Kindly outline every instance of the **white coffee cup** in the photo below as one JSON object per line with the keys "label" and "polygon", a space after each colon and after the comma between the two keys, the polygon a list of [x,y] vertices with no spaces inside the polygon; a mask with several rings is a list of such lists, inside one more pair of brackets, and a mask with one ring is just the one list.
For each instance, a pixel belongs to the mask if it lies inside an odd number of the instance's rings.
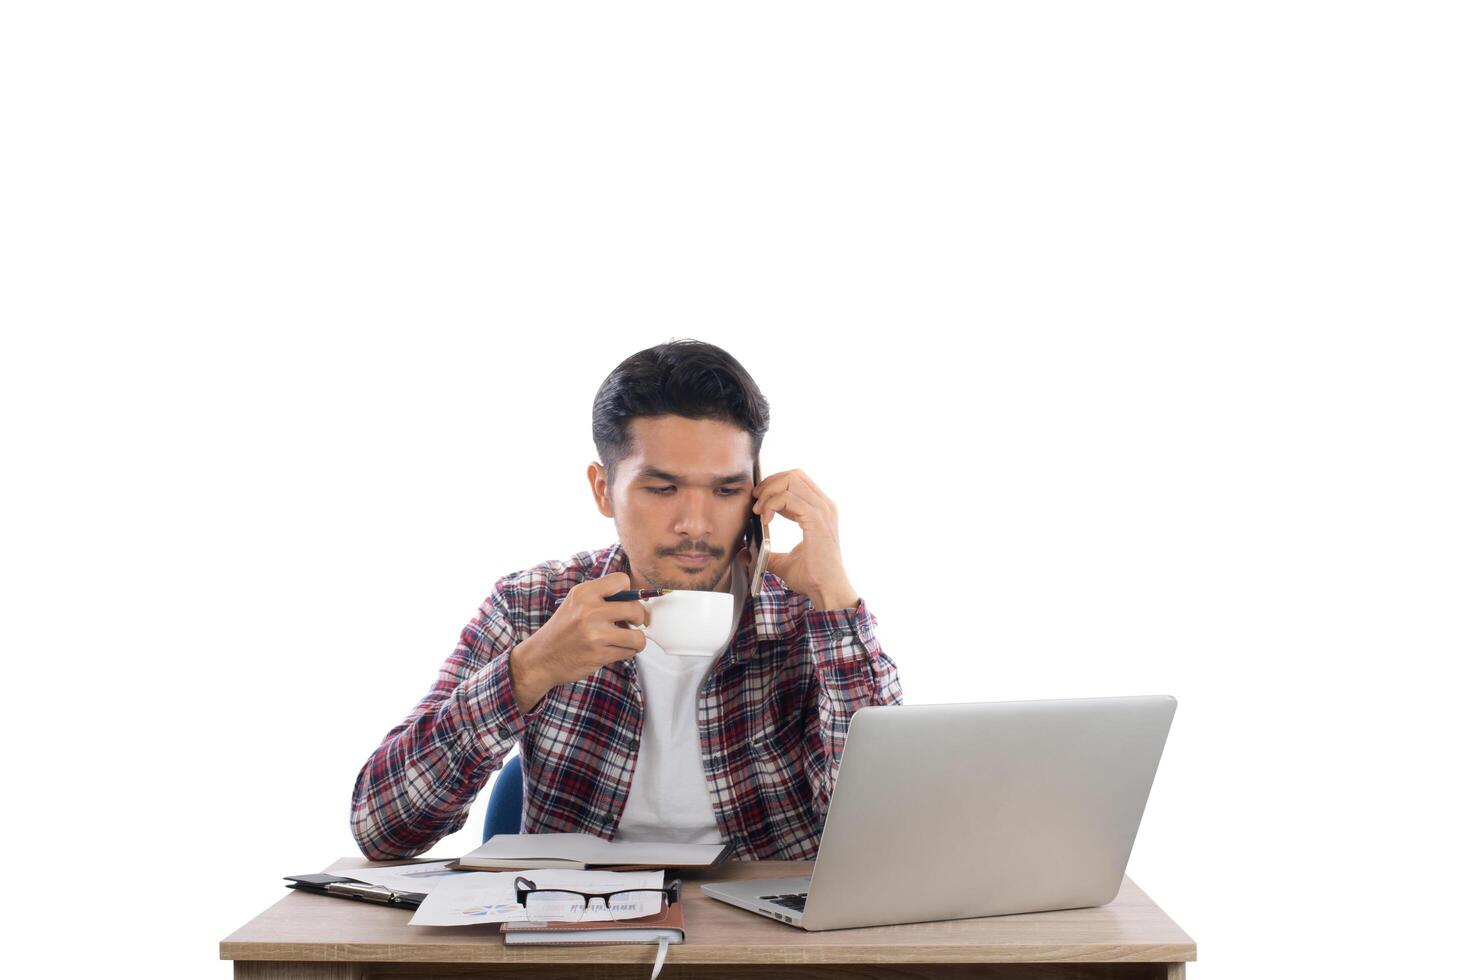
{"label": "white coffee cup", "polygon": [[729,592],[692,590],[676,590],[650,599],[639,600],[648,612],[648,623],[635,625],[669,655],[711,658],[721,651],[729,637],[734,609],[734,595]]}

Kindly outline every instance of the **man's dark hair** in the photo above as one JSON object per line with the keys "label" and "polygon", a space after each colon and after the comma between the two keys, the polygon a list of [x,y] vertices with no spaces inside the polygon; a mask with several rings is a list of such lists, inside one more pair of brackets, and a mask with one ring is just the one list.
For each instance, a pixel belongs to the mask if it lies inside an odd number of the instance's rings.
{"label": "man's dark hair", "polygon": [[744,367],[725,350],[708,343],[690,339],[677,339],[631,354],[608,375],[597,391],[593,406],[593,439],[609,485],[613,483],[617,464],[631,452],[630,421],[638,417],[673,415],[699,420],[720,420],[740,427],[751,434],[753,454],[756,459],[769,424],[769,404]]}

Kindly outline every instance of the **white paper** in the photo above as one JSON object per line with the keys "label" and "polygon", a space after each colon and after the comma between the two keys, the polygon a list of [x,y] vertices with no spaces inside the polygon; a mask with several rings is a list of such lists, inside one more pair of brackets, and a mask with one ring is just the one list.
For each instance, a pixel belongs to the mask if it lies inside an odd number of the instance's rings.
{"label": "white paper", "polygon": [[385,887],[395,892],[429,893],[445,881],[460,877],[486,874],[486,872],[468,872],[451,870],[446,867],[448,860],[398,866],[349,869],[333,873],[346,877]]}
{"label": "white paper", "polygon": [[[664,887],[663,870],[627,872],[591,871],[563,869],[533,869],[502,872],[472,872],[442,880],[428,895],[409,921],[409,925],[454,926],[488,923],[533,921],[516,901],[515,882],[518,877],[530,878],[539,888],[563,888],[586,892],[609,892],[626,889]],[[598,903],[586,911],[583,921],[610,921],[610,916]]]}

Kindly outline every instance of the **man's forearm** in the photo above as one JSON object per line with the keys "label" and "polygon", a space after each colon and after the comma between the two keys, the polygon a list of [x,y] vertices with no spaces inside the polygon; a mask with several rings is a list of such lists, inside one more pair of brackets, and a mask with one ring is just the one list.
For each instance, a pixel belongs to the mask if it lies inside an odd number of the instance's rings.
{"label": "man's forearm", "polygon": [[351,827],[363,854],[374,860],[417,856],[443,837],[463,826],[474,798],[519,739],[526,720],[516,698],[510,674],[512,631],[503,618],[471,622],[432,688],[405,720],[391,730],[359,773],[352,798]]}
{"label": "man's forearm", "polygon": [[472,801],[510,748],[508,738],[492,749],[479,725],[470,719],[467,688],[492,679],[478,673],[449,688],[460,664],[450,661],[442,679],[418,705],[410,717],[390,731],[359,772],[352,795],[351,828],[362,852],[373,861],[416,856],[464,825]]}
{"label": "man's forearm", "polygon": [[902,691],[895,663],[883,652],[875,633],[876,620],[861,600],[854,600],[855,613],[848,609],[829,610],[808,615],[808,641],[816,672],[816,682],[812,687],[815,729],[819,739],[819,748],[808,752],[806,762],[817,811],[826,814],[852,715],[863,706],[902,704]]}

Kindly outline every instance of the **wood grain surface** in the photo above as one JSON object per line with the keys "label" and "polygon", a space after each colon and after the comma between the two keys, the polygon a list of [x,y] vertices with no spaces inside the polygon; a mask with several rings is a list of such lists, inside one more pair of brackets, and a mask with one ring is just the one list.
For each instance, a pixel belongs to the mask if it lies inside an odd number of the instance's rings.
{"label": "wood grain surface", "polygon": [[[1128,878],[1114,902],[1094,908],[809,933],[705,897],[697,886],[705,881],[809,874],[811,862],[733,862],[703,871],[682,872],[687,942],[669,947],[663,977],[715,975],[708,972],[680,973],[678,966],[751,966],[751,971],[720,970],[718,976],[768,975],[772,965],[785,977],[865,976],[860,965],[915,966],[912,976],[1061,977],[1137,976],[1182,977],[1182,963],[1196,959],[1196,944]],[[454,969],[454,965],[495,964],[523,967],[583,964],[574,974],[579,980],[636,975],[627,971],[598,974],[590,968],[651,963],[657,946],[505,946],[496,925],[453,927],[409,927],[410,910],[287,890],[280,900],[220,943],[220,958],[236,961],[236,977],[345,977],[430,976],[422,970],[389,971],[388,964],[432,964],[432,976],[482,975],[537,977],[568,974],[531,969],[480,971]],[[1053,965],[1053,971],[937,970],[940,965]],[[323,870],[344,875],[356,868],[420,862],[369,862],[360,858],[342,858]],[[1157,969],[1121,969],[1126,964],[1156,964]],[[1108,963],[1120,967],[1109,974],[1093,968]],[[355,970],[354,964],[372,964],[370,971]],[[331,969],[313,973],[312,962]]]}

